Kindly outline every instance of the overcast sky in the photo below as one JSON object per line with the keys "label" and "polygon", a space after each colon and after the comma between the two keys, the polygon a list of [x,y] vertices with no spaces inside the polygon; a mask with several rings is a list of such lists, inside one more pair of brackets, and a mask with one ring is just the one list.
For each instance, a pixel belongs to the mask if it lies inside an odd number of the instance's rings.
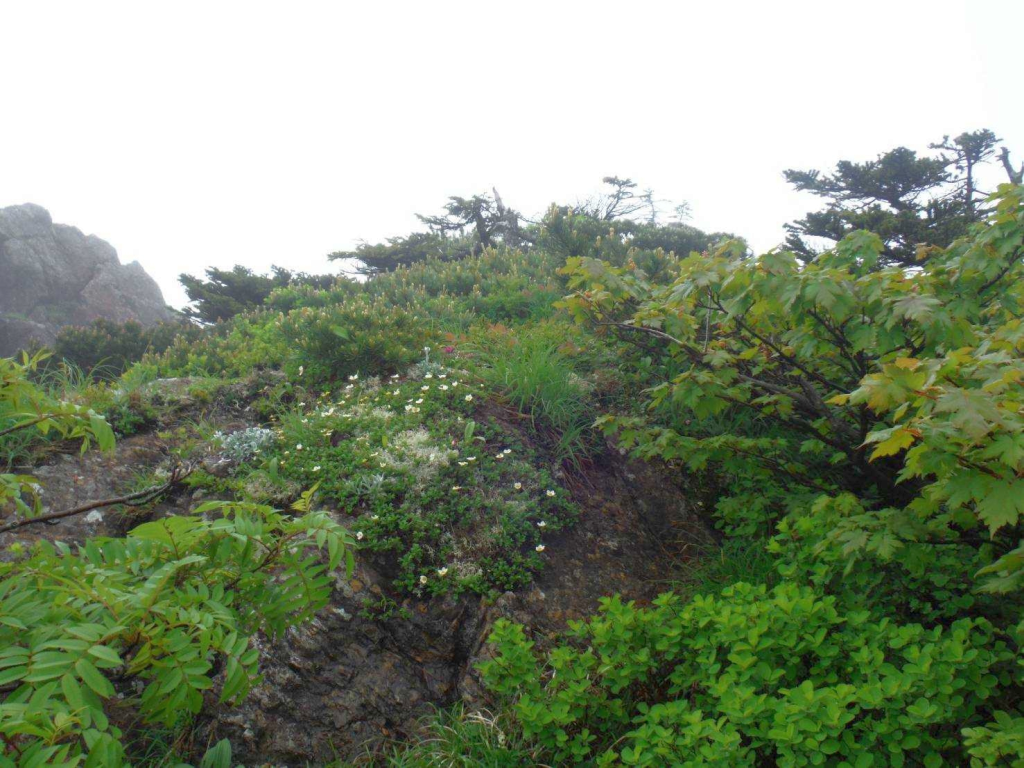
{"label": "overcast sky", "polygon": [[665,199],[690,202],[697,227],[742,233],[761,251],[783,239],[782,224],[816,206],[815,199],[788,190],[783,168],[830,168],[840,158],[867,159],[898,144],[920,149],[944,135],[989,126],[1021,157],[1024,153],[1024,109],[1020,57],[1024,12],[1022,0],[840,2],[478,2],[356,3],[334,2],[0,2],[0,206],[33,201],[49,209],[55,219],[111,241],[124,261],[137,260],[158,280],[170,304],[183,304],[177,274],[239,263],[265,271],[272,263],[312,272],[336,271],[326,253],[413,230],[416,213],[435,213],[448,195],[482,193],[496,186],[506,202],[528,214],[594,192],[604,175],[630,176]]}

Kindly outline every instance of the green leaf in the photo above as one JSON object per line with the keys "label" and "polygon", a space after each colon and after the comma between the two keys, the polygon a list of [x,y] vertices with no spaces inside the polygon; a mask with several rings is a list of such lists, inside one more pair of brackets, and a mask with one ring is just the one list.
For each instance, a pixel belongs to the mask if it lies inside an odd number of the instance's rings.
{"label": "green leaf", "polygon": [[991,484],[988,493],[977,506],[977,512],[979,517],[989,528],[991,535],[1002,527],[1016,525],[1019,518],[1024,512],[1024,480],[1016,480],[1011,482],[997,481]]}
{"label": "green leaf", "polygon": [[114,690],[112,685],[107,678],[103,676],[93,664],[84,658],[80,658],[75,664],[75,669],[85,684],[101,697],[108,698],[114,695]]}

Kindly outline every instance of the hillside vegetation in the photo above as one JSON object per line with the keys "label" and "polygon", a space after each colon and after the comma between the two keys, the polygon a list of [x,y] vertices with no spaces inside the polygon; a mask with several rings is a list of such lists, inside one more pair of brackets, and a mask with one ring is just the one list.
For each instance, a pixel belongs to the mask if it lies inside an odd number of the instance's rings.
{"label": "hillside vegetation", "polygon": [[[335,573],[368,561],[386,577],[394,596],[366,609],[399,617],[406,607],[472,595],[491,602],[560,567],[547,548],[578,526],[589,470],[608,451],[621,451],[670,471],[717,534],[720,546],[666,574],[664,595],[646,605],[607,595],[594,615],[553,637],[503,618],[495,622],[480,673],[490,707],[460,706],[430,714],[419,734],[342,757],[364,764],[404,766],[1024,765],[1024,540],[1024,186],[1004,183],[988,198],[958,184],[951,163],[911,166],[893,152],[844,175],[795,174],[793,181],[832,194],[829,212],[798,222],[801,237],[837,235],[820,253],[803,240],[756,257],[741,239],[658,222],[652,197],[611,176],[609,195],[573,206],[552,206],[540,223],[528,224],[496,197],[453,198],[444,216],[422,218],[430,231],[337,255],[366,258],[366,281],[304,277],[263,290],[251,273],[235,271],[250,299],[224,300],[232,281],[204,283],[194,316],[213,321],[120,358],[121,376],[89,377],[45,355],[0,361],[1,533],[7,548],[0,563],[0,766],[234,765],[229,741],[199,745],[184,737],[214,704],[240,701],[257,680],[261,638],[280,636],[327,605]],[[70,443],[102,450],[161,421],[154,392],[182,380],[192,399],[213,404],[261,370],[278,372],[246,401],[252,424],[225,433],[204,422],[174,424],[175,467],[170,476],[143,477],[118,503],[144,505],[182,485],[212,498],[183,516],[153,516],[124,535],[64,544],[56,536],[27,547],[17,533],[61,512],[48,508],[31,468]],[[896,162],[951,190],[924,228],[878,192],[874,218],[846,215],[867,197],[836,191],[875,175],[891,185]],[[982,131],[947,140],[945,149],[990,157],[996,137]],[[96,339],[78,330],[65,349],[85,356]],[[117,353],[118,328],[102,329],[104,349]]]}

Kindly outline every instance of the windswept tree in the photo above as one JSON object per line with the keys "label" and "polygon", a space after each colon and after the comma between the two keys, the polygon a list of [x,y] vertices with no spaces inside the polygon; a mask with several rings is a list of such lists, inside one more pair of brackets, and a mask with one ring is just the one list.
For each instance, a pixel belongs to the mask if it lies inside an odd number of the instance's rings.
{"label": "windswept tree", "polygon": [[372,276],[430,259],[449,260],[458,249],[454,249],[452,240],[430,232],[417,232],[407,236],[390,238],[383,242],[374,244],[362,242],[353,250],[332,252],[327,256],[331,260],[354,260],[358,262],[355,271],[364,275]]}
{"label": "windswept tree", "polygon": [[379,244],[362,243],[354,249],[333,252],[327,256],[332,260],[357,260],[362,265],[355,268],[357,272],[371,276],[430,259],[452,260],[478,254],[485,249],[503,245],[519,249],[532,244],[535,238],[524,225],[520,213],[504,204],[496,189],[490,195],[474,195],[467,198],[451,195],[444,207],[444,213],[434,216],[416,215],[428,228],[428,232],[415,232],[407,236],[390,238]]}
{"label": "windswept tree", "polygon": [[571,205],[552,205],[541,223],[538,242],[541,247],[565,259],[580,257],[598,258],[620,266],[630,261],[641,267],[652,280],[659,281],[668,277],[667,270],[673,262],[672,254],[684,257],[695,251],[704,252],[720,241],[737,239],[734,235],[722,233],[707,233],[687,223],[690,216],[690,205],[685,202],[674,206],[672,220],[665,224],[659,223],[659,202],[651,190],[637,193],[637,184],[632,179],[609,176],[602,180],[611,190]]}
{"label": "windswept tree", "polygon": [[470,233],[474,239],[473,254],[501,243],[513,247],[519,247],[532,241],[532,237],[522,229],[520,213],[506,206],[495,188],[492,195],[475,195],[469,198],[452,196],[444,207],[445,213],[439,216],[417,216],[432,232],[444,236],[462,236]]}
{"label": "windswept tree", "polygon": [[336,278],[331,275],[314,276],[303,273],[294,273],[284,268],[273,266],[271,275],[258,274],[240,264],[229,270],[208,267],[205,278],[184,274],[179,275],[179,281],[184,287],[192,305],[182,310],[186,316],[203,323],[215,323],[261,306],[273,290],[293,284],[304,284],[316,287],[328,287]]}
{"label": "windswept tree", "polygon": [[[983,202],[991,190],[980,189],[978,178],[978,169],[993,158],[1000,140],[989,129],[961,133],[928,146],[939,154],[925,157],[906,147],[898,147],[866,162],[840,161],[831,174],[815,170],[785,170],[785,177],[797,190],[810,192],[824,199],[827,206],[787,225],[787,246],[799,256],[809,260],[818,254],[814,239],[823,239],[829,247],[853,231],[868,230],[877,233],[882,239],[884,247],[881,263],[910,266],[918,263],[924,252],[919,246],[947,246],[954,240],[965,235],[972,224],[982,219],[987,212]],[[1004,163],[1012,179],[1012,167],[1007,159]]]}
{"label": "windswept tree", "polygon": [[638,191],[636,182],[629,178],[621,178],[617,176],[605,176],[602,181],[610,190],[577,203],[574,207],[575,212],[589,217],[598,221],[609,222],[620,219],[640,219],[656,224],[658,212],[652,190]]}

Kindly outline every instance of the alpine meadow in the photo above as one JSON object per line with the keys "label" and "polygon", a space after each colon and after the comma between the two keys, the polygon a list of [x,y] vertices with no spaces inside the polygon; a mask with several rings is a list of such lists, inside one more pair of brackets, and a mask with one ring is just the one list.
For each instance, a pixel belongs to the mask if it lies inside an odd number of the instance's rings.
{"label": "alpine meadow", "polygon": [[[0,360],[0,768],[298,766],[650,766],[1024,766],[1024,166],[997,134],[984,128],[815,170],[789,169],[778,183],[813,195],[820,207],[786,225],[787,241],[762,254],[747,245],[740,212],[730,232],[706,232],[631,177],[605,176],[599,192],[526,217],[494,190],[450,197],[412,231],[330,254],[344,275],[236,266],[180,275],[188,309],[147,319],[94,312],[96,293],[86,285],[73,309],[0,314],[37,335]],[[74,236],[36,205],[0,209],[0,268],[45,247],[66,255]]]}

